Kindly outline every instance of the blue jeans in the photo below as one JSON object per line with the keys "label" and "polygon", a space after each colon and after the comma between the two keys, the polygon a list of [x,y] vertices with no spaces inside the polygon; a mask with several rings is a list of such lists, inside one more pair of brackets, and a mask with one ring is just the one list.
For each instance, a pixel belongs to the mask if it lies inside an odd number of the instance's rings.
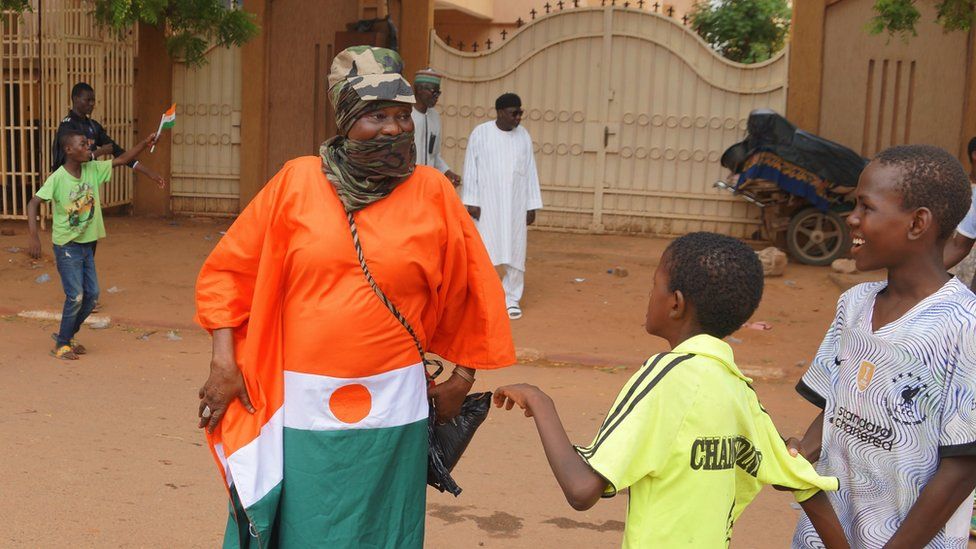
{"label": "blue jeans", "polygon": [[54,245],[54,255],[66,298],[64,304],[61,322],[57,338],[57,347],[68,345],[92,311],[99,297],[99,290],[94,260],[95,242],[83,243],[70,242],[62,246]]}

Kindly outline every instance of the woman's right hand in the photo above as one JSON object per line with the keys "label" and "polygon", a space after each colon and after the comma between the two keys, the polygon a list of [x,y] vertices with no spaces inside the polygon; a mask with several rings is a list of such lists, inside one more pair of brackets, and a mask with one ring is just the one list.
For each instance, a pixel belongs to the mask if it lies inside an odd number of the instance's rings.
{"label": "woman's right hand", "polygon": [[249,413],[255,412],[247,393],[243,375],[232,360],[228,363],[215,357],[212,361],[210,374],[207,380],[199,392],[200,402],[198,412],[200,419],[198,427],[202,428],[206,427],[208,433],[212,433],[218,425],[230,404],[235,398],[239,398],[242,404]]}
{"label": "woman's right hand", "polygon": [[214,330],[213,355],[210,366],[210,374],[207,380],[199,392],[200,401],[198,410],[199,428],[206,428],[208,433],[212,433],[216,429],[230,404],[235,398],[240,400],[245,409],[250,413],[254,413],[255,409],[250,401],[242,373],[237,366],[233,350],[233,331],[229,329]]}

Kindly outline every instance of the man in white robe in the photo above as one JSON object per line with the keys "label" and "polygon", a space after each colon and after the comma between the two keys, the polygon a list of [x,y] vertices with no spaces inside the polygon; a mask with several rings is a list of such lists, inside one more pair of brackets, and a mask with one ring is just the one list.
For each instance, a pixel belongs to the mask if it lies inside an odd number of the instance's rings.
{"label": "man in white robe", "polygon": [[483,123],[475,128],[469,137],[464,165],[462,195],[463,202],[474,219],[493,263],[502,275],[509,317],[514,320],[522,317],[520,302],[523,293],[527,235],[527,226],[534,222],[537,210],[543,207],[531,136],[520,124],[523,112],[520,99],[516,94],[505,93],[496,100],[497,120]]}
{"label": "man in white robe", "polygon": [[416,164],[431,166],[442,172],[456,188],[462,179],[452,171],[441,155],[442,138],[441,123],[439,114],[434,108],[441,94],[440,86],[442,75],[431,69],[424,69],[416,73],[413,87],[416,100],[412,113],[416,150]]}

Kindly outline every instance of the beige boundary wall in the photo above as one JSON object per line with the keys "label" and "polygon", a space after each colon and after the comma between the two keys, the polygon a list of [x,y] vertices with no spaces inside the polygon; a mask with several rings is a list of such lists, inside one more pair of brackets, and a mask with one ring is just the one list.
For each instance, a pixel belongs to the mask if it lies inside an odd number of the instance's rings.
{"label": "beige boundary wall", "polygon": [[794,4],[787,116],[800,127],[843,144],[868,157],[890,145],[926,143],[941,146],[956,154],[969,168],[965,150],[969,139],[976,135],[976,56],[973,49],[976,29],[969,32],[946,32],[936,23],[935,0],[921,0],[916,3],[922,14],[917,29],[917,35],[907,40],[885,35],[871,36],[865,28],[873,14],[873,0],[806,0]]}
{"label": "beige boundary wall", "polygon": [[754,65],[733,64],[714,53],[697,35],[670,18],[641,10],[609,7],[566,10],[539,18],[490,52],[460,53],[432,34],[431,65],[447,75],[439,109],[443,117],[445,158],[461,174],[467,137],[476,125],[492,119],[494,98],[509,90],[521,95],[526,113],[523,122],[533,137],[545,204],[537,225],[554,230],[675,235],[703,229],[749,238],[757,227],[758,213],[744,201],[713,189],[712,183],[726,174],[718,163],[723,150],[743,137],[749,111],[762,107],[785,111],[787,63],[785,52],[767,62]]}

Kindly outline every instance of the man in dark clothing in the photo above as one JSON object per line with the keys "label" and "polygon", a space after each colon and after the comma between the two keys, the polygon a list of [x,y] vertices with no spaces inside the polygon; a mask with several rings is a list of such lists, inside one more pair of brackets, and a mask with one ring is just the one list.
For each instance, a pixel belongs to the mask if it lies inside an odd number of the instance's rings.
{"label": "man in dark clothing", "polygon": [[[60,124],[52,145],[52,158],[51,173],[65,163],[65,155],[63,148],[59,146],[59,140],[62,132],[69,129],[82,132],[89,140],[93,159],[109,154],[117,158],[125,152],[106,132],[102,125],[90,117],[95,104],[95,94],[93,89],[88,83],[80,82],[73,87],[71,93],[72,107]],[[135,160],[127,165],[157,183],[162,189],[165,185],[165,180],[157,173]]]}

